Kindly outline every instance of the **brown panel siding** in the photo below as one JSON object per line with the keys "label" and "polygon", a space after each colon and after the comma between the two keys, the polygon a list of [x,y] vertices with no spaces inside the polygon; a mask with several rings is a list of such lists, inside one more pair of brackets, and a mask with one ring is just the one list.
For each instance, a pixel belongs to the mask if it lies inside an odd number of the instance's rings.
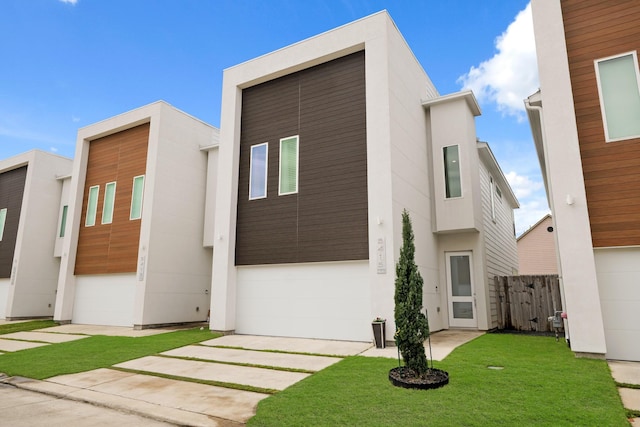
{"label": "brown panel siding", "polygon": [[[236,250],[236,265],[266,264],[368,259],[365,79],[364,72],[364,52],[360,52],[244,90],[242,114]],[[279,139],[299,134],[299,178],[297,194],[278,197],[279,154]],[[269,142],[267,199],[248,201],[250,146],[264,142]]]}
{"label": "brown panel siding", "polygon": [[594,60],[640,49],[640,1],[562,0],[562,9],[581,154],[594,247],[640,245],[640,138],[607,143],[605,138],[594,64]]}
{"label": "brown panel siding", "polygon": [[6,208],[7,212],[5,220],[5,226],[2,241],[0,241],[0,278],[10,278],[16,243],[26,178],[27,172],[27,166],[23,166],[0,174],[0,209]]}
{"label": "brown panel siding", "polygon": [[[137,268],[137,258],[140,230],[140,220],[129,220],[133,183],[133,176],[145,175],[149,128],[149,124],[144,124],[127,130],[95,140],[90,143],[77,254],[75,270],[76,275],[135,272]],[[114,204],[113,222],[109,224],[101,224],[106,183],[116,181],[116,192]],[[89,188],[95,185],[100,185],[95,226],[85,227]]]}

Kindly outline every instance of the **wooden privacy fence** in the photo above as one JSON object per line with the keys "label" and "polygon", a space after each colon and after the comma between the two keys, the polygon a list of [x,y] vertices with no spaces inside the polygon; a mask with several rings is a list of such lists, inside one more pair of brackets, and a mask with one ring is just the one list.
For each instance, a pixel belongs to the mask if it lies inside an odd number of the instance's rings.
{"label": "wooden privacy fence", "polygon": [[497,307],[498,329],[512,329],[510,330],[553,332],[552,322],[548,321],[548,317],[553,316],[556,311],[562,311],[559,281],[558,275],[537,275],[533,276],[494,276],[497,296]]}

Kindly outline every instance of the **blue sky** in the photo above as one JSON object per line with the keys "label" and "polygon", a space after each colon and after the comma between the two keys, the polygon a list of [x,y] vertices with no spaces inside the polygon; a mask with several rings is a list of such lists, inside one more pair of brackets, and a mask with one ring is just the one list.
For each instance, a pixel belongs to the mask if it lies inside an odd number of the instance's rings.
{"label": "blue sky", "polygon": [[538,88],[530,13],[527,0],[424,0],[418,1],[344,0],[30,0],[3,0],[0,6],[0,126],[0,160],[36,148],[73,158],[77,129],[160,99],[214,126],[219,126],[222,74],[224,69],[384,9],[388,11],[409,45],[440,93],[447,94],[471,87],[479,100],[483,114],[476,119],[478,138],[489,143],[523,207],[515,214],[518,235],[547,213],[546,200],[534,147],[522,100]]}

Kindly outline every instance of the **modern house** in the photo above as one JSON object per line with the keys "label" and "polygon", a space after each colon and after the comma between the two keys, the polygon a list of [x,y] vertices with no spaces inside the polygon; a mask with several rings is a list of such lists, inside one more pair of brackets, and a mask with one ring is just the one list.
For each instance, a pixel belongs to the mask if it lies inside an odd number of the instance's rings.
{"label": "modern house", "polygon": [[53,316],[60,261],[55,255],[55,251],[65,233],[65,217],[60,202],[63,197],[64,177],[71,173],[72,161],[67,158],[37,150],[35,150],[0,161],[0,319],[16,320],[26,318],[49,317]]}
{"label": "modern house", "polygon": [[517,238],[517,242],[519,266],[519,275],[547,275],[558,274],[557,259],[556,253],[553,221],[551,215],[547,214]]}
{"label": "modern house", "polygon": [[405,208],[410,214],[415,235],[416,260],[424,280],[424,302],[432,330],[462,327],[488,330],[496,325],[494,275],[511,275],[518,267],[512,210],[519,205],[487,144],[477,140],[474,120],[481,112],[471,91],[440,96],[386,11],[381,12],[228,69],[224,70],[215,216],[210,329],[235,333],[370,341],[372,319],[379,316],[387,319],[387,337],[393,337],[395,263],[402,243],[401,214]]}
{"label": "modern house", "polygon": [[640,100],[638,56],[640,45],[640,3],[633,1],[604,2],[595,0],[532,0],[532,8],[541,90],[525,100],[553,215],[571,348],[577,353],[622,360],[640,361],[640,224]]}
{"label": "modern house", "polygon": [[[78,133],[76,151],[69,188],[66,237],[63,244],[54,320],[61,322],[131,326],[137,328],[174,323],[205,321],[209,310],[212,250],[203,240],[206,191],[215,192],[207,186],[207,173],[211,175],[210,183],[215,186],[215,155],[218,133],[217,129],[178,110],[164,102],[160,101],[80,129]],[[208,173],[209,157],[214,160]]]}

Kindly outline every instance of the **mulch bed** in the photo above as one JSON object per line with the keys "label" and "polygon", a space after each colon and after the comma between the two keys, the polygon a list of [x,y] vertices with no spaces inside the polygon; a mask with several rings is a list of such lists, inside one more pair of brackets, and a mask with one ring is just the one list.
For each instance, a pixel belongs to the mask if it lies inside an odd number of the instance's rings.
{"label": "mulch bed", "polygon": [[389,371],[389,378],[392,384],[399,387],[417,389],[432,389],[441,387],[449,383],[449,377],[448,373],[439,369],[432,368],[422,375],[418,375],[411,369],[405,366],[394,368]]}

